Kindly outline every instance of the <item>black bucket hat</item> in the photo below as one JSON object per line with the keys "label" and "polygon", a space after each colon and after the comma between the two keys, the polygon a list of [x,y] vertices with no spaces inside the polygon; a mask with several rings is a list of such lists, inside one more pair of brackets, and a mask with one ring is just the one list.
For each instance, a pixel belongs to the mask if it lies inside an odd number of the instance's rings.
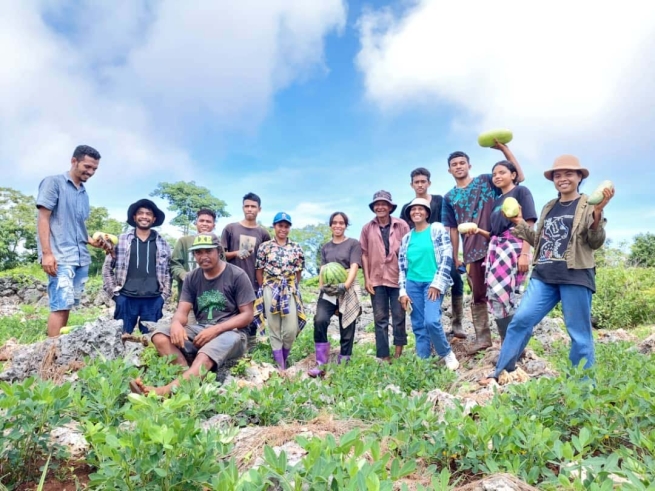
{"label": "black bucket hat", "polygon": [[145,208],[149,209],[154,213],[155,217],[155,221],[152,226],[155,227],[159,226],[163,224],[165,220],[165,213],[158,208],[156,204],[152,201],[148,199],[141,199],[136,202],[130,205],[127,212],[127,222],[131,227],[136,227],[136,224],[134,220],[134,216],[140,208]]}

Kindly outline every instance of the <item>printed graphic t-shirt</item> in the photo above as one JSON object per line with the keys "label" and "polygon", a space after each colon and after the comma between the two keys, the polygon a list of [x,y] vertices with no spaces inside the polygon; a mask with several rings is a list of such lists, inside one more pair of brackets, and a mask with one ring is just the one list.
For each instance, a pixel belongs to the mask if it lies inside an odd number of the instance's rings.
{"label": "printed graphic t-shirt", "polygon": [[255,272],[255,262],[259,246],[263,243],[270,240],[270,236],[267,230],[260,226],[249,228],[237,222],[229,224],[223,229],[221,240],[226,252],[233,252],[243,250],[248,250],[252,253],[245,259],[234,258],[227,261],[245,271],[251,281],[254,291],[257,287]]}
{"label": "printed graphic t-shirt", "polygon": [[241,269],[228,263],[224,271],[216,278],[207,280],[202,269],[198,268],[189,273],[184,280],[180,301],[191,303],[198,323],[202,325],[215,324],[225,321],[239,314],[239,306],[254,302],[256,297],[248,277]]}
{"label": "printed graphic t-shirt", "polygon": [[564,206],[558,201],[545,218],[543,232],[540,238],[537,264],[533,270],[532,277],[545,283],[579,285],[584,286],[595,292],[595,275],[593,269],[568,269],[566,261],[565,253],[571,238],[572,227],[575,213],[579,198]]}
{"label": "printed graphic t-shirt", "polygon": [[502,213],[501,209],[506,198],[511,197],[515,198],[521,207],[521,212],[524,220],[538,220],[532,195],[528,188],[518,185],[507,193],[497,198],[493,203],[493,210],[490,217],[491,225],[489,231],[492,236],[500,236],[506,231],[514,226]]}
{"label": "printed graphic t-shirt", "polygon": [[[484,174],[474,178],[465,188],[454,187],[444,196],[442,211],[442,222],[445,227],[456,228],[460,224],[468,222],[476,223],[480,229],[489,231],[491,227],[490,215],[493,209],[494,200],[501,195],[501,191],[492,183],[492,174]],[[470,236],[466,235],[462,237],[464,263],[468,264],[486,258],[488,246],[488,240],[479,234]]]}
{"label": "printed graphic t-shirt", "polygon": [[348,238],[339,244],[336,244],[331,241],[323,245],[321,251],[321,266],[331,262],[336,262],[340,264],[346,269],[348,270],[352,264],[358,264],[361,269],[362,255],[361,246],[358,240],[352,238]]}

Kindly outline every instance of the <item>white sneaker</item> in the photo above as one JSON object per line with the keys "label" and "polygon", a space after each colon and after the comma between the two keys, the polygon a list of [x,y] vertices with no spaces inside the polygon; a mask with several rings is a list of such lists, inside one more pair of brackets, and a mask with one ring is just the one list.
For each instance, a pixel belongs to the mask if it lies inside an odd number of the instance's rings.
{"label": "white sneaker", "polygon": [[453,371],[457,370],[458,369],[460,365],[453,351],[451,350],[448,355],[446,355],[443,359],[447,368]]}

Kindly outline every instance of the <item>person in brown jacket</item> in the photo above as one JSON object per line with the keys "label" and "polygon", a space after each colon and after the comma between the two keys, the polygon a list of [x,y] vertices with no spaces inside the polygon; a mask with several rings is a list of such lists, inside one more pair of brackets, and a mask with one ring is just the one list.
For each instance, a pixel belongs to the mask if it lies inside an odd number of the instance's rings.
{"label": "person in brown jacket", "polygon": [[589,171],[581,166],[579,160],[571,155],[563,155],[556,159],[552,168],[544,172],[545,177],[553,182],[558,192],[558,198],[550,201],[542,211],[536,232],[522,219],[522,214],[510,219],[515,225],[514,235],[526,241],[535,247],[532,275],[526,292],[508,328],[494,373],[481,382],[485,384],[499,377],[503,371],[511,372],[515,370],[517,360],[527,345],[535,326],[561,301],[565,324],[571,340],[569,359],[574,367],[584,361],[584,369],[592,367],[595,360],[591,320],[591,308],[592,294],[596,291],[594,251],[602,246],[606,237],[604,228],[606,221],[602,212],[614,195],[614,189],[604,189],[603,200],[595,205],[588,204],[588,196],[578,193],[581,181],[589,176]]}

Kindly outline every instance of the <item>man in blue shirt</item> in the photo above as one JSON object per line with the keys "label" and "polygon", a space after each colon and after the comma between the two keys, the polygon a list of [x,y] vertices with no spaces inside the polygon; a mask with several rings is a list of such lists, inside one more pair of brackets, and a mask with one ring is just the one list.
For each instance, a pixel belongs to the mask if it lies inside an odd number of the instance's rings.
{"label": "man in blue shirt", "polygon": [[89,200],[84,184],[97,170],[101,156],[94,148],[81,144],[75,150],[71,159],[71,168],[67,173],[46,177],[40,184],[36,205],[38,209],[37,229],[38,235],[37,245],[39,261],[49,278],[48,289],[50,309],[47,326],[48,337],[58,336],[62,327],[66,326],[71,308],[79,303],[88,274],[88,268],[92,258],[85,245],[108,248],[103,242],[93,240],[87,233],[85,222],[90,212]]}

